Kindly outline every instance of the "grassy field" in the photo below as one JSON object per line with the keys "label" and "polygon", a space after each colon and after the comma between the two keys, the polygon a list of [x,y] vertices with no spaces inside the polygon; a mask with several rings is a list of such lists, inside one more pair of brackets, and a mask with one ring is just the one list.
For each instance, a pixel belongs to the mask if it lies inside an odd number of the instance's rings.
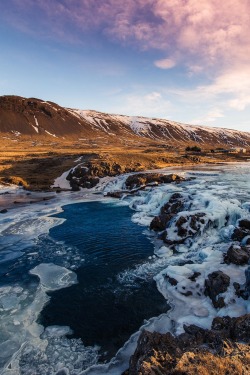
{"label": "grassy field", "polygon": [[97,165],[103,161],[110,164],[117,163],[132,170],[142,170],[159,168],[163,168],[169,166],[192,165],[203,163],[215,163],[224,162],[245,161],[250,158],[250,154],[220,154],[210,152],[210,147],[200,153],[190,152],[186,152],[184,147],[175,147],[147,139],[143,139],[139,142],[137,141],[129,140],[125,143],[116,138],[113,143],[101,140],[67,141],[62,140],[53,142],[43,139],[39,140],[27,139],[19,139],[21,140],[1,138],[0,160],[0,181],[10,183],[21,184],[25,187],[32,190],[49,190],[55,179],[57,177],[77,164],[77,160],[81,156],[81,163],[91,161]]}

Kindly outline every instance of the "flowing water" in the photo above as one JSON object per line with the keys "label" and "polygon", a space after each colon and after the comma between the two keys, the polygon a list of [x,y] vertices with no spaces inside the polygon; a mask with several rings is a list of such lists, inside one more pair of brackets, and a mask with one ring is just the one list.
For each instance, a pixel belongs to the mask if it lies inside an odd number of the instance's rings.
{"label": "flowing water", "polygon": [[[140,330],[144,327],[152,331],[179,333],[183,331],[183,324],[198,324],[203,327],[209,327],[213,318],[218,315],[238,316],[249,312],[249,302],[235,296],[233,282],[244,284],[246,267],[224,264],[223,255],[232,243],[231,236],[240,218],[250,219],[250,164],[240,164],[187,170],[180,173],[195,179],[179,184],[167,184],[141,191],[138,195],[125,197],[121,202],[113,200],[88,202],[80,202],[76,194],[47,203],[11,210],[0,218],[0,311],[1,323],[0,346],[0,373],[12,375],[69,374],[120,374],[128,365],[129,356],[133,353]],[[172,247],[162,242],[155,233],[149,231],[148,227],[152,219],[177,191],[184,199],[184,206],[168,226],[168,238],[174,241],[179,239],[175,224],[180,216],[202,214],[205,221],[196,234]],[[226,306],[220,310],[214,308],[209,298],[204,295],[204,281],[209,273],[220,270],[230,276],[230,286],[224,296]],[[105,191],[114,190],[123,186],[125,177],[121,176],[103,185]],[[178,281],[177,286],[171,285],[168,281],[169,276]],[[189,279],[195,272],[199,274],[195,282]],[[108,363],[118,350],[118,354]]]}

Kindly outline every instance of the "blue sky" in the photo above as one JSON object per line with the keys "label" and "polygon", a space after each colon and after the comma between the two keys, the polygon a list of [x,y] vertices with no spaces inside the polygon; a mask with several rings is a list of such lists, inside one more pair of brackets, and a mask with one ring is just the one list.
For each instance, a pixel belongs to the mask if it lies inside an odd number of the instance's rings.
{"label": "blue sky", "polygon": [[0,61],[0,95],[16,95],[39,98],[53,101],[63,106],[85,109],[93,109],[106,112],[167,118],[173,120],[189,123],[232,128],[250,132],[250,62],[250,4],[248,0],[230,0],[219,5],[217,0],[117,0],[12,0],[1,0],[0,5],[0,44],[1,48]]}

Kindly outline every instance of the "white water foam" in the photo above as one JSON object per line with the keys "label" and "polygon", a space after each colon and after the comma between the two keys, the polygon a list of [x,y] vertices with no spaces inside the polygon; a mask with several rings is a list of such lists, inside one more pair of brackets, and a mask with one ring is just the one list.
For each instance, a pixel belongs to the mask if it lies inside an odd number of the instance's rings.
{"label": "white water foam", "polygon": [[[46,292],[47,288],[65,285],[62,281],[48,281],[45,276],[50,271],[39,269],[34,272],[45,280],[29,290],[18,286],[6,286],[0,293],[0,312],[6,314],[3,336],[5,340],[0,357],[5,361],[12,352],[12,357],[8,362],[12,367],[6,365],[3,374],[22,374],[54,374],[61,369],[63,374],[121,374],[128,366],[128,362],[135,349],[138,336],[143,328],[151,331],[179,333],[183,331],[183,324],[197,324],[203,327],[209,327],[213,317],[225,315],[236,316],[249,312],[249,303],[234,296],[233,282],[244,283],[246,266],[223,265],[223,254],[230,247],[230,237],[240,218],[249,218],[250,203],[249,181],[243,173],[249,173],[249,167],[242,165],[242,173],[232,180],[232,175],[239,170],[238,166],[223,167],[223,177],[221,173],[222,166],[214,168],[218,173],[204,172],[194,181],[177,185],[162,185],[156,188],[139,192],[137,196],[126,198],[126,202],[134,210],[133,221],[143,226],[148,225],[154,216],[158,214],[162,205],[166,203],[174,192],[180,192],[190,204],[188,213],[204,212],[206,216],[206,224],[193,240],[177,246],[175,252],[167,246],[156,240],[155,256],[136,268],[127,270],[118,276],[119,281],[127,286],[139,279],[155,278],[159,290],[172,306],[169,312],[146,322],[128,341],[109,364],[95,365],[98,360],[98,348],[85,348],[79,340],[67,339],[64,335],[70,332],[70,327],[50,327],[45,330],[35,322],[39,313],[48,299]],[[204,296],[204,281],[208,274],[219,269],[230,276],[230,285],[226,293],[220,295],[225,297],[226,307],[219,310],[214,308],[209,298]],[[81,192],[77,194],[63,195],[61,204],[51,204],[49,209],[41,214],[31,210],[31,214],[40,218],[58,210],[71,197],[71,204],[88,199],[87,194],[92,198],[91,191],[84,196]],[[125,176],[109,179],[100,184],[100,190],[119,190],[124,186]],[[32,232],[18,224],[16,229],[20,236],[27,236],[28,240],[32,238]],[[9,235],[15,234],[7,216],[3,226]],[[40,233],[59,223],[49,221],[42,229]],[[165,275],[179,280],[177,286],[171,285]],[[189,279],[195,271],[201,273],[194,282]],[[20,212],[16,210],[16,222],[22,221]],[[16,342],[8,332],[15,332],[19,338]],[[67,278],[69,270],[65,270],[60,275]],[[172,230],[172,239],[178,239]],[[193,293],[189,296],[183,295],[188,291]],[[37,365],[32,365],[31,357]],[[9,322],[10,312],[13,319]]]}

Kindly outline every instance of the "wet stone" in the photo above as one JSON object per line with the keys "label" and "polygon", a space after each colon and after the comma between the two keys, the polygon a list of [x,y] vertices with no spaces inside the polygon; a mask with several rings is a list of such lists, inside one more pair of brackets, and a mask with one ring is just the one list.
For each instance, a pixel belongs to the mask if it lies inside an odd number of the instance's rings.
{"label": "wet stone", "polygon": [[194,282],[195,280],[196,282],[196,279],[202,274],[199,272],[194,272],[194,274],[188,278],[190,280]]}
{"label": "wet stone", "polygon": [[232,263],[238,265],[243,265],[248,263],[250,256],[250,251],[246,248],[236,245],[232,244],[234,245],[231,245],[226,254],[224,255],[224,259],[225,263],[229,264]]}
{"label": "wet stone", "polygon": [[217,296],[221,293],[227,292],[226,291],[230,284],[230,277],[221,271],[216,271],[208,275],[208,277],[205,281],[205,289],[204,293],[205,295],[210,297],[215,308],[221,308],[225,306],[224,298],[222,297],[217,298]]}
{"label": "wet stone", "polygon": [[166,280],[173,286],[176,286],[178,284],[177,280],[167,275],[165,275]]}
{"label": "wet stone", "polygon": [[243,219],[239,221],[239,227],[242,228],[249,230],[250,230],[250,220],[244,219]]}

